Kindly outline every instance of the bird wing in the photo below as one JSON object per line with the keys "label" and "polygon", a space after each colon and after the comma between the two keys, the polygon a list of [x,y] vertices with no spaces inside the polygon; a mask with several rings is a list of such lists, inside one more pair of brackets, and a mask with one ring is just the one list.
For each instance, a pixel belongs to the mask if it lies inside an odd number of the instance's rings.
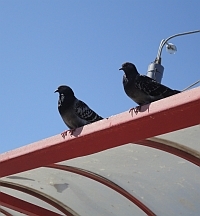
{"label": "bird wing", "polygon": [[79,100],[77,100],[75,104],[75,111],[78,116],[82,119],[83,119],[91,123],[99,120],[104,119],[101,117],[88,107],[87,104],[86,104],[83,102]]}
{"label": "bird wing", "polygon": [[149,77],[142,75],[140,75],[136,78],[135,83],[136,88],[137,88],[142,91],[146,94],[154,97],[159,96],[161,96],[166,97],[180,92],[176,90],[173,90],[157,82],[153,79]]}

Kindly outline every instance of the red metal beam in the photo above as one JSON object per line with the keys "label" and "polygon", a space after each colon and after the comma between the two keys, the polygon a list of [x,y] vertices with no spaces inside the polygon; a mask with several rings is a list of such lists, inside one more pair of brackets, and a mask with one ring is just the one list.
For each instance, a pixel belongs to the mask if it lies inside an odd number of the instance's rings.
{"label": "red metal beam", "polygon": [[150,140],[143,140],[135,142],[135,144],[139,144],[145,146],[151,147],[157,149],[167,152],[182,158],[198,166],[200,166],[200,158],[192,154],[190,153],[192,152],[187,152],[187,149],[185,149],[185,151],[182,149],[177,148],[174,146],[167,145],[163,143],[158,142]]}
{"label": "red metal beam", "polygon": [[52,164],[52,165],[45,166],[47,167],[66,171],[78,174],[94,180],[112,189],[123,196],[130,200],[130,201],[136,205],[149,216],[155,216],[156,214],[151,211],[147,206],[138,199],[121,187],[115,183],[108,179],[100,175],[87,170],[81,169],[80,168],[63,165],[56,164]]}
{"label": "red metal beam", "polygon": [[28,170],[70,159],[95,153],[131,142],[134,142],[158,135],[200,124],[200,116],[199,112],[200,108],[200,87],[163,99],[147,105],[143,106],[138,114],[125,112],[100,121],[77,129],[71,137],[68,133],[64,140],[61,135],[57,135],[17,149],[0,155],[0,177],[9,175]]}
{"label": "red metal beam", "polygon": [[51,216],[59,216],[62,214],[58,214],[49,210],[43,208],[33,204],[27,202],[17,198],[9,195],[2,192],[0,194],[0,205],[14,210],[30,216],[42,216],[46,215]]}
{"label": "red metal beam", "polygon": [[5,210],[1,208],[0,209],[0,213],[4,214],[6,216],[14,216]]}
{"label": "red metal beam", "polygon": [[[0,180],[0,187],[5,187],[25,193],[35,197],[45,202],[54,207],[60,211],[65,215],[69,216],[73,216],[78,215],[76,212],[66,205],[53,197],[49,196],[49,195],[35,189],[28,187],[24,185],[19,184],[11,182],[4,181]],[[12,208],[12,201],[11,204],[10,208]],[[0,199],[1,202],[3,199]],[[1,198],[1,195],[0,197]]]}

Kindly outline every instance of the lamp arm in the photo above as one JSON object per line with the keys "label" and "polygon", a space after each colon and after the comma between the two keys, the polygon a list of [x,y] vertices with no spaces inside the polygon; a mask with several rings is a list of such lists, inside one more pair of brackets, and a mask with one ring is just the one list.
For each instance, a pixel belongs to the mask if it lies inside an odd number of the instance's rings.
{"label": "lamp arm", "polygon": [[196,30],[194,31],[187,32],[176,34],[171,36],[166,39],[163,39],[160,44],[159,47],[157,55],[155,62],[157,63],[161,63],[161,56],[162,50],[164,46],[170,39],[180,36],[190,34],[196,33],[200,32],[200,30]]}

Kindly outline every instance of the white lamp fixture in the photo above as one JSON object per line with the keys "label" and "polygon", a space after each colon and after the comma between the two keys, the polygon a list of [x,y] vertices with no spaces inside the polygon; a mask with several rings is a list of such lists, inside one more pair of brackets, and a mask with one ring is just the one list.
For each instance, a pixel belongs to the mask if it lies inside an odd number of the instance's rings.
{"label": "white lamp fixture", "polygon": [[161,56],[163,47],[166,45],[166,46],[167,51],[171,54],[174,54],[177,50],[176,46],[174,44],[170,43],[168,43],[169,40],[175,37],[184,35],[196,33],[200,33],[200,30],[197,30],[193,31],[187,32],[176,34],[171,36],[166,39],[163,39],[160,44],[159,47],[158,51],[157,56],[154,62],[153,62],[148,66],[148,70],[147,75],[148,76],[151,78],[155,79],[157,82],[161,83],[162,78],[164,70],[164,68],[161,64]]}
{"label": "white lamp fixture", "polygon": [[177,50],[176,46],[174,44],[170,43],[166,43],[166,49],[169,54],[175,54],[175,53]]}

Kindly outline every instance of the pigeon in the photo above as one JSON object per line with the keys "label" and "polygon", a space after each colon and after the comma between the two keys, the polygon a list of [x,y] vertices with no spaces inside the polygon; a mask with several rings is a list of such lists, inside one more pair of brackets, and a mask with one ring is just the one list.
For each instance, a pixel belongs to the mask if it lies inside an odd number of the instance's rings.
{"label": "pigeon", "polygon": [[123,80],[123,84],[125,92],[131,99],[139,105],[136,109],[135,111],[139,111],[142,105],[148,104],[155,101],[171,96],[175,94],[180,93],[181,92],[177,90],[173,90],[157,82],[153,79],[147,76],[139,74],[135,65],[129,62],[125,62],[127,63],[122,64],[122,67],[118,70],[122,70],[124,71]]}
{"label": "pigeon", "polygon": [[[53,93],[57,92],[59,93],[58,108],[58,110],[63,120],[70,130],[71,136],[76,128],[104,119],[96,113],[91,109],[82,101],[76,98],[73,91],[70,87],[65,85],[62,85],[58,87],[58,89]],[[65,132],[61,134],[64,138],[67,133],[68,132],[66,132]]]}

